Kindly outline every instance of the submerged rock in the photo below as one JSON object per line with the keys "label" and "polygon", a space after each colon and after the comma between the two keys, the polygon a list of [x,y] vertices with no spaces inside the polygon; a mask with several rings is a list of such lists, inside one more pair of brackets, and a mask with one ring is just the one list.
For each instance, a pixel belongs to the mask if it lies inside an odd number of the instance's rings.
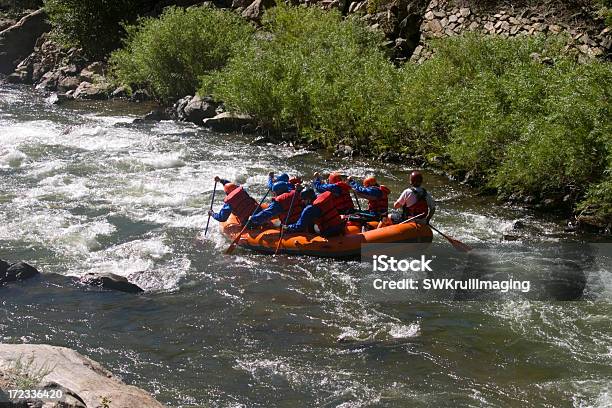
{"label": "submerged rock", "polygon": [[4,261],[0,260],[0,285],[6,284],[6,283],[25,280],[33,277],[39,274],[38,270],[32,266],[24,262],[18,262],[11,265]]}
{"label": "submerged rock", "polygon": [[10,381],[12,377],[19,378],[27,377],[38,381],[34,388],[50,389],[62,389],[67,394],[72,405],[61,403],[61,407],[122,407],[159,408],[163,406],[144,390],[124,383],[98,363],[68,348],[39,344],[0,344],[0,371]]}
{"label": "submerged rock", "polygon": [[80,282],[88,285],[130,293],[140,293],[145,291],[138,286],[128,281],[125,277],[111,273],[88,273],[80,279]]}

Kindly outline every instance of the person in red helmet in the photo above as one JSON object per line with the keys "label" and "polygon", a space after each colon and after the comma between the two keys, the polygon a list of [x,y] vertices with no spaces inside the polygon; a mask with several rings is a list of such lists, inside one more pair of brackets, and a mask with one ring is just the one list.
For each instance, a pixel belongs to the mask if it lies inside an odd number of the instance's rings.
{"label": "person in red helmet", "polygon": [[348,178],[348,182],[358,196],[368,200],[367,214],[374,216],[374,218],[380,220],[381,217],[387,214],[388,210],[388,196],[390,192],[389,188],[383,185],[379,185],[375,177],[370,176],[363,179],[363,185],[362,185],[351,177]]}
{"label": "person in red helmet", "polygon": [[207,211],[214,219],[220,222],[225,222],[231,214],[235,215],[241,225],[244,225],[255,211],[257,208],[257,212],[261,211],[261,209],[256,201],[251,197],[249,195],[243,187],[216,176],[214,181],[222,183],[225,194],[224,204],[218,214],[211,210]]}
{"label": "person in red helmet", "polygon": [[394,204],[395,209],[402,209],[401,219],[399,221],[405,220],[418,215],[423,214],[423,215],[419,217],[420,222],[429,223],[435,212],[436,208],[435,202],[430,194],[423,188],[421,186],[423,182],[423,177],[421,171],[413,171],[410,176],[411,187],[404,190],[398,199]]}
{"label": "person in red helmet", "polygon": [[340,174],[336,172],[331,172],[328,178],[328,183],[323,183],[320,178],[320,174],[318,172],[314,174],[313,188],[319,193],[323,193],[329,191],[332,193],[337,211],[341,214],[350,214],[355,211],[354,204],[350,192],[352,188],[349,184],[345,182]]}

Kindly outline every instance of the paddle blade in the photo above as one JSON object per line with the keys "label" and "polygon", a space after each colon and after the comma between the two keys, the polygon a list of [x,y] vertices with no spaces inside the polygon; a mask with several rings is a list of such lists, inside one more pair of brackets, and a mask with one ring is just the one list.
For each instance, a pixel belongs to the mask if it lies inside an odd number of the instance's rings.
{"label": "paddle blade", "polygon": [[468,245],[450,237],[446,237],[447,239],[455,249],[461,252],[466,252],[464,253],[470,252],[473,248]]}

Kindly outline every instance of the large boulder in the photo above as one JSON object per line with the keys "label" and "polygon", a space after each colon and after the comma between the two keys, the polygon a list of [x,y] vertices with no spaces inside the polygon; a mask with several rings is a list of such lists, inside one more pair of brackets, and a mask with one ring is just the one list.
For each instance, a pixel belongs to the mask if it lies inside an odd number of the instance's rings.
{"label": "large boulder", "polygon": [[125,277],[111,273],[96,273],[90,272],[81,277],[80,282],[88,285],[130,293],[140,293],[144,291],[138,286],[128,281]]}
{"label": "large boulder", "polygon": [[24,280],[31,278],[39,274],[38,270],[32,266],[24,262],[18,262],[7,267],[6,268],[7,263],[3,261],[0,261],[0,286],[6,283]]}
{"label": "large boulder", "polygon": [[42,8],[24,17],[16,24],[0,32],[0,73],[4,74],[8,74],[12,73],[19,63],[33,51],[37,39],[44,33],[52,29],[47,20],[47,15]]}
{"label": "large boulder", "polygon": [[198,125],[202,125],[204,119],[213,118],[216,114],[216,110],[218,106],[210,97],[205,97],[203,98],[196,94],[187,104],[184,108],[184,116],[187,121],[194,123]]}
{"label": "large boulder", "polygon": [[250,116],[227,112],[223,112],[211,118],[205,119],[203,121],[203,125],[213,130],[221,132],[233,132],[235,131],[252,132],[255,128],[253,120]]}
{"label": "large boulder", "polygon": [[87,82],[81,82],[74,92],[73,96],[75,99],[94,100],[100,100],[109,98],[110,89],[108,85],[103,83],[98,83],[94,84]]}
{"label": "large boulder", "polygon": [[84,356],[73,350],[67,348],[41,344],[0,344],[0,370],[6,379],[11,377],[35,379],[39,382],[35,388],[52,389],[61,389],[80,404],[75,406],[96,407],[108,406],[120,408],[124,407],[159,408],[164,406],[143,390],[134,386],[126,385],[98,363]]}

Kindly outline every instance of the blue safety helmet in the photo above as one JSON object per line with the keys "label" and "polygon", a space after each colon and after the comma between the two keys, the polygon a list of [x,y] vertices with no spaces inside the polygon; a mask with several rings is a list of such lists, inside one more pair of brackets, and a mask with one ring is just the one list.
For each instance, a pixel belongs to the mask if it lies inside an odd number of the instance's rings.
{"label": "blue safety helmet", "polygon": [[281,173],[276,179],[277,182],[287,182],[289,181],[289,177],[288,174],[284,173]]}
{"label": "blue safety helmet", "polygon": [[277,182],[273,184],[272,189],[273,192],[278,195],[285,193],[289,191],[288,185],[286,182],[282,181],[277,181]]}

